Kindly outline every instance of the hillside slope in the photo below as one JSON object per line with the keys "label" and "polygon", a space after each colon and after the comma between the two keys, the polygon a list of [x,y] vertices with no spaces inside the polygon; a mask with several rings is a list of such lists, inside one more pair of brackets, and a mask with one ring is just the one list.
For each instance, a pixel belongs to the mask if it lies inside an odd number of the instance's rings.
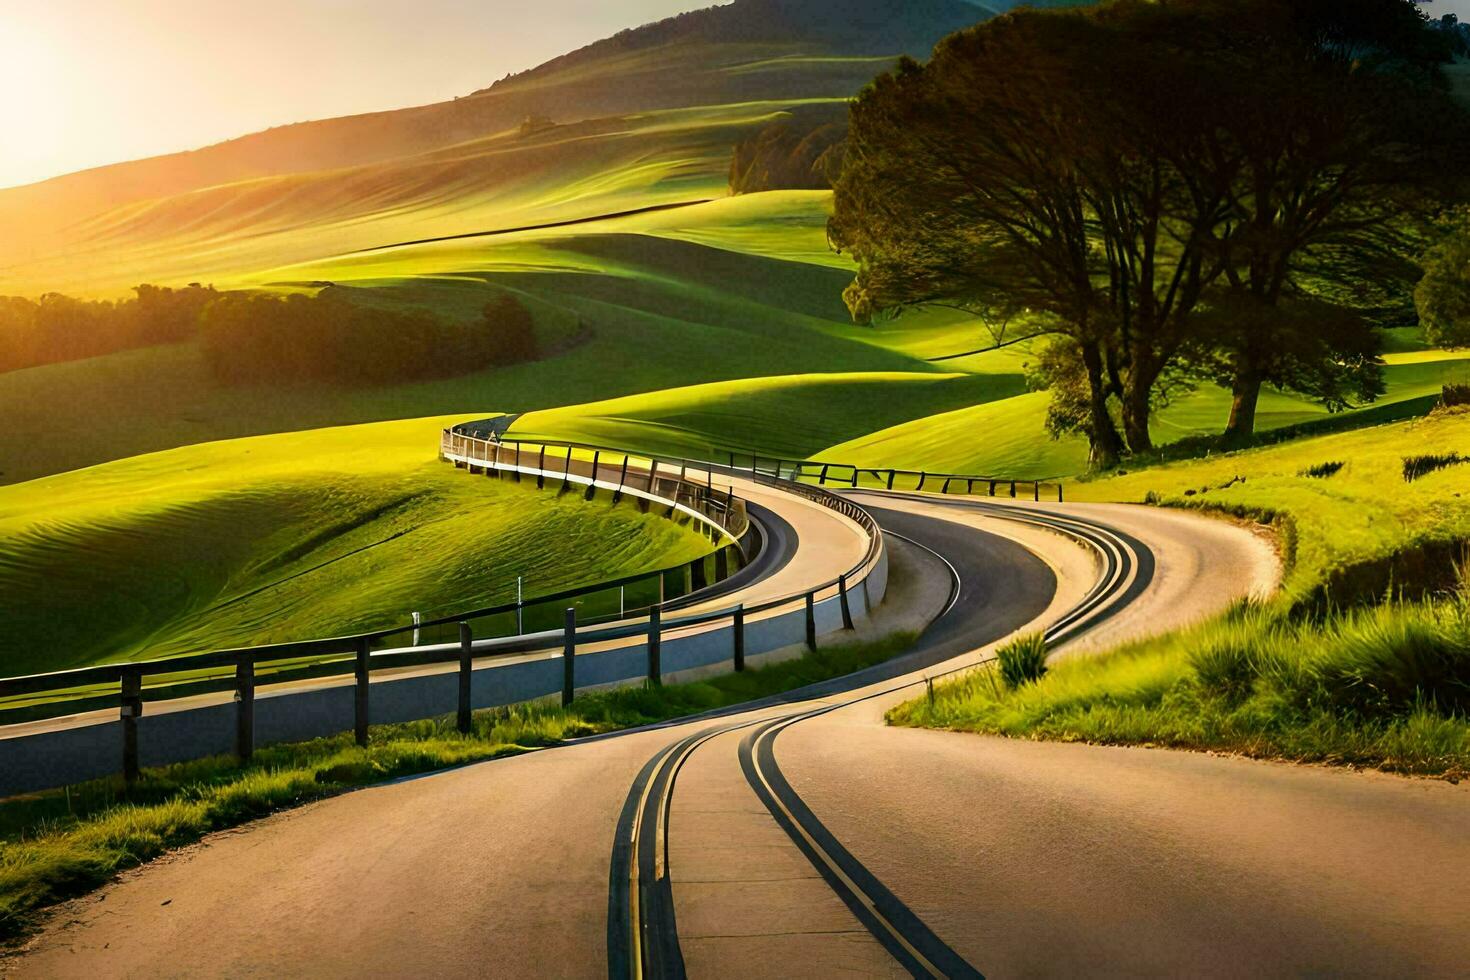
{"label": "hillside slope", "polygon": [[[0,192],[0,227],[23,230],[0,239],[0,295],[60,289],[80,293],[116,293],[144,279],[169,282],[221,276],[234,269],[287,262],[394,241],[617,210],[620,192],[642,193],[651,203],[721,192],[731,144],[748,128],[767,123],[781,103],[849,97],[900,52],[923,54],[938,38],[989,14],[966,0],[738,0],[623,33],[467,96],[433,105],[284,126],[199,150],[91,170]],[[523,135],[521,123],[532,117],[557,125]],[[678,114],[669,111],[718,106],[722,111]],[[606,172],[620,174],[605,188],[595,179]]]}

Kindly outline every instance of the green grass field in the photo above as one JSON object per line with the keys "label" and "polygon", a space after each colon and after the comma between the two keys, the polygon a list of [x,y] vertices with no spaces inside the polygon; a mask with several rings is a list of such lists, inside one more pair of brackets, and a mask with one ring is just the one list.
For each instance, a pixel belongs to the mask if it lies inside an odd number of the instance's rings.
{"label": "green grass field", "polygon": [[710,549],[700,533],[627,504],[617,506],[470,475],[437,460],[438,431],[462,416],[338,428],[219,442],[148,455],[0,489],[0,675],[6,676],[407,625],[414,610],[428,618],[515,599],[516,576],[523,576],[527,598],[689,560]]}

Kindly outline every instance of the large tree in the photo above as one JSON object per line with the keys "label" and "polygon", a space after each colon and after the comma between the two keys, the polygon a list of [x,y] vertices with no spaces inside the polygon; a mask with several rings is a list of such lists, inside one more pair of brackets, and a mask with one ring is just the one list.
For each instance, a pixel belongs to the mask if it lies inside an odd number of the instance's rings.
{"label": "large tree", "polygon": [[1373,324],[1352,314],[1367,294],[1402,293],[1405,248],[1437,197],[1437,180],[1456,151],[1455,126],[1428,127],[1426,119],[1456,117],[1434,84],[1437,54],[1409,0],[1187,0],[1166,4],[1121,0],[1102,7],[1068,12],[1019,11],[947,38],[926,65],[907,62],[869,87],[853,105],[847,162],[836,189],[830,241],[857,259],[859,270],[845,297],[858,320],[911,305],[942,303],[1009,320],[1018,309],[1030,331],[1064,335],[1045,373],[1076,370],[1060,417],[1083,423],[1099,465],[1151,447],[1148,422],[1162,388],[1190,375],[1219,378],[1237,390],[1231,433],[1249,433],[1261,384],[1293,388],[1334,407],[1374,394],[1381,381]]}
{"label": "large tree", "polygon": [[1219,336],[1233,400],[1225,437],[1236,442],[1251,436],[1262,385],[1292,389],[1340,408],[1347,397],[1372,398],[1382,383],[1376,331],[1354,312],[1396,305],[1404,311],[1416,273],[1411,261],[1429,217],[1440,208],[1450,186],[1444,179],[1461,160],[1459,113],[1444,93],[1438,68],[1447,53],[1411,0],[1195,0],[1194,44],[1213,71],[1219,98],[1210,109],[1222,155],[1232,170],[1228,213],[1213,238],[1233,295],[1223,306],[1233,312],[1234,323]]}
{"label": "large tree", "polygon": [[[1148,450],[1152,392],[1188,340],[1190,314],[1222,266],[1206,247],[1227,196],[1220,174],[1191,165],[1209,147],[1207,127],[1192,106],[1207,95],[1185,49],[1136,28],[1151,6],[1128,1],[1087,14],[1022,11],[949,37],[926,66],[907,61],[864,92],[853,107],[848,152],[829,229],[832,244],[856,257],[860,270],[846,297],[856,318],[916,304],[941,302],[984,313],[1022,308],[1034,332],[1063,334],[1077,368],[1087,376],[1089,434],[1096,463],[1111,466],[1123,449]],[[1121,437],[1108,404],[1115,397],[1120,408]]]}

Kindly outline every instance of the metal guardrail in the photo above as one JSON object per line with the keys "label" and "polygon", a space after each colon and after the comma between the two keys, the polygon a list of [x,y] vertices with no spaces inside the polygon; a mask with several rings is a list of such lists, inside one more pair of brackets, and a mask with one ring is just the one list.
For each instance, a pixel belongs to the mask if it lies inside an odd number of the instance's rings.
{"label": "metal guardrail", "polygon": [[[145,678],[163,678],[165,683],[149,690],[153,701],[198,693],[201,682],[216,691],[233,676],[236,710],[235,754],[247,761],[254,751],[254,706],[257,682],[276,683],[310,677],[354,675],[354,731],[359,744],[367,743],[373,670],[459,662],[458,725],[467,732],[470,724],[470,681],[476,656],[553,650],[559,638],[564,654],[564,702],[569,702],[575,687],[576,644],[646,636],[649,680],[662,681],[661,642],[666,632],[729,622],[735,669],[743,669],[746,617],[805,607],[805,643],[816,649],[816,605],[837,599],[844,628],[853,628],[848,589],[864,582],[882,559],[882,534],[875,520],[861,507],[822,488],[757,471],[752,478],[802,496],[843,515],[858,525],[869,541],[862,559],[835,578],[802,591],[760,603],[666,618],[668,572],[684,573],[693,592],[698,580],[690,565],[538,598],[538,608],[569,602],[615,587],[619,589],[619,608],[613,624],[588,628],[573,606],[565,609],[560,638],[553,630],[522,634],[528,603],[502,604],[416,624],[348,636],[209,652],[196,655],[0,679],[0,699],[92,687],[110,687],[117,693],[100,695],[100,700],[120,707],[123,775],[129,782],[139,775],[138,722],[143,710]],[[598,488],[662,502],[733,538],[749,526],[743,502],[713,481],[723,467],[705,462],[628,454],[606,448],[566,443],[535,443],[535,466],[531,466],[526,443],[500,442],[492,449],[470,445],[471,438],[447,429],[440,441],[444,455],[467,466],[473,449],[487,469],[537,478],[540,487],[556,477],[555,468],[541,465],[549,450],[560,452],[564,482],[584,484],[591,496]],[[420,647],[374,650],[390,638],[438,627],[453,627],[459,642]],[[472,622],[498,616],[516,616],[518,632],[511,636],[477,641]],[[657,580],[657,591],[646,604],[626,605],[627,586]],[[714,553],[717,581],[722,556],[726,573],[737,546],[732,542]],[[211,679],[179,682],[180,673],[222,671]],[[647,618],[629,619],[629,613],[641,610]],[[583,467],[585,451],[594,454],[590,464]],[[602,453],[623,458],[604,463]],[[69,711],[80,710],[74,701],[65,702]],[[670,490],[674,496],[660,499],[659,492]],[[648,460],[646,469],[633,461]]]}
{"label": "metal guardrail", "polygon": [[[563,491],[574,485],[585,487],[589,497],[599,488],[612,491],[615,501],[625,494],[643,501],[657,501],[670,505],[670,514],[683,513],[738,540],[749,526],[744,503],[735,496],[731,487],[714,485],[714,471],[708,463],[564,442],[535,442],[471,435],[456,428],[442,430],[440,456],[472,469],[493,469],[511,473],[515,479],[533,475],[539,488],[559,480]],[[704,473],[704,482],[690,478],[690,471]]]}

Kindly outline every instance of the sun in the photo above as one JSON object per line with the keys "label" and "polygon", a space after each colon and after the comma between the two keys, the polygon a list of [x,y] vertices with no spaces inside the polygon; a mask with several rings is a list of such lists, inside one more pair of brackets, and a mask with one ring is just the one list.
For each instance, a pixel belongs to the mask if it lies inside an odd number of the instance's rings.
{"label": "sun", "polygon": [[8,19],[0,22],[0,133],[4,133],[5,150],[0,156],[0,186],[47,175],[44,168],[49,161],[61,159],[70,143],[86,137],[79,130],[79,121],[67,118],[60,95],[69,84],[54,46],[34,28]]}

